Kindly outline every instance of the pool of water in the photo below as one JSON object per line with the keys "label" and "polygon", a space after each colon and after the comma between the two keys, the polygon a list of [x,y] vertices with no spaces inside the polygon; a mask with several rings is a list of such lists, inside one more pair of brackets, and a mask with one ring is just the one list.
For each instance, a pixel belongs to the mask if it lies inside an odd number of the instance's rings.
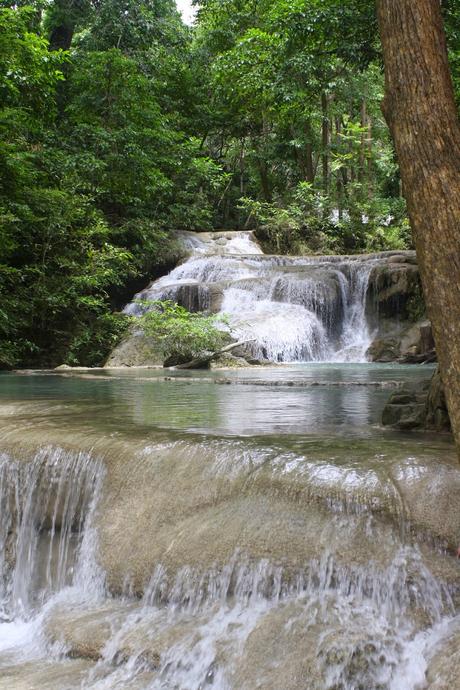
{"label": "pool of water", "polygon": [[25,374],[8,373],[0,376],[0,405],[16,404],[15,417],[23,417],[24,422],[44,420],[51,424],[76,423],[110,433],[130,433],[167,430],[181,432],[236,436],[291,435],[310,437],[414,438],[414,434],[396,434],[380,427],[381,411],[391,392],[404,382],[429,380],[433,370],[430,366],[419,367],[367,364],[303,364],[297,365],[221,371],[172,371],[139,369],[71,371]]}

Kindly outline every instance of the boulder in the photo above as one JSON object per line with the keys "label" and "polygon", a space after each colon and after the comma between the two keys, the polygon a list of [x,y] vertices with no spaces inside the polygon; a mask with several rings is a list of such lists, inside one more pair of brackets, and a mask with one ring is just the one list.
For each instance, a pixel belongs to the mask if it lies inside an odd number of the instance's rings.
{"label": "boulder", "polygon": [[431,323],[425,319],[412,324],[407,325],[399,330],[395,330],[390,333],[376,337],[368,348],[367,355],[370,361],[381,362],[389,362],[399,360],[409,363],[413,363],[427,361],[433,361],[434,342],[431,327]]}
{"label": "boulder", "polygon": [[380,338],[380,337],[373,340],[366,353],[368,359],[373,362],[391,362],[397,360],[400,355],[400,342],[397,335],[389,336]]}
{"label": "boulder", "polygon": [[141,333],[134,333],[120,343],[111,353],[105,365],[106,368],[119,367],[163,366],[164,357],[162,352],[152,339],[147,337]]}
{"label": "boulder", "polygon": [[195,282],[181,283],[169,286],[159,295],[159,299],[164,300],[171,300],[191,312],[199,312],[208,310],[210,306],[210,295],[208,286],[204,284]]}
{"label": "boulder", "polygon": [[450,423],[439,369],[436,369],[431,381],[411,386],[406,386],[392,394],[384,408],[382,415],[382,425],[403,430],[418,429],[424,429],[436,431],[450,431]]}
{"label": "boulder", "polygon": [[367,307],[368,315],[379,320],[383,318],[397,318],[404,321],[413,318],[414,312],[420,311],[424,312],[423,300],[418,266],[411,263],[394,262],[394,257],[390,257],[389,260],[376,264],[370,275]]}
{"label": "boulder", "polygon": [[426,318],[425,307],[418,267],[413,253],[407,252],[402,254],[384,257],[373,267],[369,279],[369,285],[366,300],[366,316],[370,329],[376,335],[368,351],[370,361],[387,362],[399,360],[409,363],[417,363],[425,361],[435,361],[434,344],[430,323]]}
{"label": "boulder", "polygon": [[244,358],[235,356],[229,353],[224,353],[214,360],[210,362],[210,369],[245,368],[250,367],[250,363]]}

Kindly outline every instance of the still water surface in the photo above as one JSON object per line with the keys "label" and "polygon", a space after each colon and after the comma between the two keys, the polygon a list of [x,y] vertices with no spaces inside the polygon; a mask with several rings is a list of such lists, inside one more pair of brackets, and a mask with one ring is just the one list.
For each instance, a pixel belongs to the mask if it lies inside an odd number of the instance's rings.
{"label": "still water surface", "polygon": [[136,369],[80,371],[29,375],[5,374],[0,377],[0,403],[24,403],[22,414],[59,422],[84,424],[111,433],[122,432],[129,433],[165,430],[234,436],[282,435],[287,434],[315,437],[331,437],[396,438],[413,440],[414,434],[396,434],[380,426],[381,411],[390,393],[405,382],[429,380],[433,370],[432,366],[416,367],[412,366],[364,364],[303,364],[286,366],[223,371],[173,371]]}

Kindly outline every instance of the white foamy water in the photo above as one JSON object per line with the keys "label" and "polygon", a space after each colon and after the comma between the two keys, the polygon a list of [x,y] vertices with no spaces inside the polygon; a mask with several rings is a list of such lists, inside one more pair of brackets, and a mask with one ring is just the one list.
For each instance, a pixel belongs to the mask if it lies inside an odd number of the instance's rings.
{"label": "white foamy water", "polygon": [[94,534],[90,523],[95,507],[96,495],[100,489],[102,467],[87,454],[67,452],[60,448],[43,447],[28,461],[15,461],[6,454],[0,455],[0,618],[5,621],[29,619],[53,593],[73,584],[95,592],[100,586],[97,579],[101,577],[94,560]]}
{"label": "white foamy water", "polygon": [[370,274],[378,259],[370,257],[337,260],[341,257],[273,257],[263,255],[250,232],[209,234],[183,233],[182,241],[191,253],[189,259],[139,293],[125,309],[126,314],[139,315],[149,308],[148,301],[161,300],[172,300],[192,311],[209,311],[228,315],[233,336],[238,340],[252,340],[246,347],[253,357],[278,362],[312,361],[363,362],[372,337],[366,318],[366,300]]}
{"label": "white foamy water", "polygon": [[[257,688],[298,690],[307,684],[310,690],[421,690],[432,657],[460,624],[454,599],[456,588],[432,572],[430,563],[416,544],[405,540],[400,526],[378,521],[382,507],[371,496],[379,487],[378,473],[316,465],[291,451],[286,457],[262,449],[260,463],[248,468],[237,443],[234,450],[216,447],[217,458],[202,477],[210,485],[268,472],[269,457],[273,466],[265,481],[292,481],[292,489],[304,482],[310,483],[312,520],[317,522],[315,547],[319,555],[303,562],[289,561],[290,543],[285,543],[286,563],[251,557],[244,548],[238,549],[227,563],[201,567],[184,565],[175,571],[158,562],[145,583],[140,600],[133,595],[127,562],[124,590],[113,598],[106,589],[104,573],[98,563],[98,504],[103,500],[105,471],[103,462],[89,453],[75,453],[50,445],[17,457],[3,454],[0,465],[0,533],[2,541],[2,621],[0,625],[0,688],[113,690],[125,687],[156,690],[251,690]],[[149,462],[174,451],[175,445],[151,444],[140,453]],[[182,472],[189,473],[200,454],[191,445],[184,457],[190,457],[190,466],[179,463],[178,488]],[[365,560],[353,543],[366,542],[377,545]],[[343,497],[319,504],[313,492],[332,496],[342,491]],[[444,560],[433,552],[433,564],[442,570]],[[273,547],[279,548],[276,531],[272,535]],[[246,520],[253,530],[252,519],[251,507]],[[137,519],[135,507],[128,519]],[[227,527],[221,524],[223,539]]]}

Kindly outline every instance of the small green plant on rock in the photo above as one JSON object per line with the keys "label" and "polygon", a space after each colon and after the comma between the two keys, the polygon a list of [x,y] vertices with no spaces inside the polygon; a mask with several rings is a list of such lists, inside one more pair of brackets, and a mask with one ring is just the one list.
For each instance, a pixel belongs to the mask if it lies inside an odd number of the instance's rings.
{"label": "small green plant on rock", "polygon": [[181,306],[169,300],[161,301],[151,301],[141,300],[142,304],[149,309],[140,319],[140,325],[146,336],[154,339],[162,351],[166,361],[171,364],[176,364],[188,361],[201,356],[208,352],[213,352],[219,350],[230,341],[228,330],[223,330],[222,326],[227,325],[227,318],[223,315],[209,315],[202,312],[193,313]]}

